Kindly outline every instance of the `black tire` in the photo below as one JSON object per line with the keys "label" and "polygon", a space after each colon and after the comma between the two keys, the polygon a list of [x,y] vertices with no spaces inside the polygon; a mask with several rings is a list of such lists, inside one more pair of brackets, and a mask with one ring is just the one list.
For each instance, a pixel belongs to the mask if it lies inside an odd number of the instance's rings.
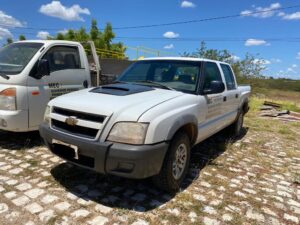
{"label": "black tire", "polygon": [[244,117],[244,112],[245,111],[241,110],[238,115],[234,123],[229,127],[231,135],[234,137],[238,137],[241,133],[243,127]]}
{"label": "black tire", "polygon": [[[153,177],[153,181],[155,185],[159,188],[168,192],[175,192],[179,190],[181,184],[187,173],[189,167],[190,157],[190,151],[191,145],[190,140],[188,136],[185,132],[179,132],[177,133],[176,133],[171,141],[168,151],[165,157],[163,165],[159,174]],[[176,158],[176,153],[179,148],[183,149],[185,145],[186,147],[186,162],[180,176],[176,179],[173,174],[173,164]]]}

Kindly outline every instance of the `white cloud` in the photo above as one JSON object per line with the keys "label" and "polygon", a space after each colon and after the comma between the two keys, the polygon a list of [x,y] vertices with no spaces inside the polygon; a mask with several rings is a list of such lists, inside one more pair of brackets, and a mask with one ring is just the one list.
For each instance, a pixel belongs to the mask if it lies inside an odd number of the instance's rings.
{"label": "white cloud", "polygon": [[56,33],[66,34],[68,31],[68,29],[62,29],[64,30],[60,30]]}
{"label": "white cloud", "polygon": [[300,59],[300,52],[298,52],[296,58],[299,59]]}
{"label": "white cloud", "polygon": [[167,31],[169,32],[166,32],[162,35],[166,38],[172,38],[170,39],[174,38],[178,38],[180,35],[179,34],[172,31]]}
{"label": "white cloud", "polygon": [[263,59],[254,59],[254,63],[256,64],[267,65],[271,64],[271,61]]}
{"label": "white cloud", "polygon": [[182,1],[181,6],[183,8],[195,8],[196,6],[193,2],[187,1]]}
{"label": "white cloud", "polygon": [[70,7],[65,7],[67,6],[62,5],[60,1],[52,1],[51,3],[44,5],[41,6],[39,10],[39,12],[40,12],[46,15],[59,18],[63,20],[70,21],[84,21],[84,20],[81,16],[81,14],[90,15],[90,13],[89,9],[85,8],[81,8],[78,4],[76,4]]}
{"label": "white cloud", "polygon": [[11,27],[22,27],[23,25],[20,21],[9,15],[8,15],[4,12],[0,10],[0,23],[2,26]]}
{"label": "white cloud", "polygon": [[288,69],[287,67],[287,72],[295,73],[297,72],[293,69],[295,68],[290,67]]}
{"label": "white cloud", "polygon": [[38,32],[36,37],[40,38],[38,39],[46,40],[48,36],[49,37],[50,36],[49,32],[45,31],[40,31]]}
{"label": "white cloud", "polygon": [[241,58],[239,56],[233,55],[232,54],[231,58],[234,62],[235,60],[235,62],[240,60]]}
{"label": "white cloud", "polygon": [[169,45],[164,46],[164,49],[173,49],[174,47],[174,45],[173,44],[169,44]]}
{"label": "white cloud", "polygon": [[272,57],[271,62],[276,63],[281,63],[282,61],[282,60],[277,58],[273,58]]}
{"label": "white cloud", "polygon": [[0,27],[0,40],[6,37],[12,37],[12,36],[11,32],[7,29],[3,28]]}
{"label": "white cloud", "polygon": [[[281,8],[281,4],[279,3],[274,3],[267,7],[260,7],[252,6],[253,9],[248,9],[241,12],[240,15],[245,16],[250,16],[260,18],[266,18],[274,16],[276,13],[276,11],[269,11],[271,10],[275,10]],[[252,14],[253,13],[255,14]]]}
{"label": "white cloud", "polygon": [[245,46],[256,46],[267,45],[271,45],[264,40],[260,39],[248,39],[247,41],[246,39]]}
{"label": "white cloud", "polygon": [[271,64],[271,61],[267,60],[263,60],[263,62],[261,62],[265,65],[267,65]]}
{"label": "white cloud", "polygon": [[293,68],[297,68],[299,66],[297,64],[293,64],[291,67]]}
{"label": "white cloud", "polygon": [[283,13],[279,14],[277,14],[283,18],[281,19],[288,20],[300,20],[300,12],[296,12],[291,14],[287,14]]}

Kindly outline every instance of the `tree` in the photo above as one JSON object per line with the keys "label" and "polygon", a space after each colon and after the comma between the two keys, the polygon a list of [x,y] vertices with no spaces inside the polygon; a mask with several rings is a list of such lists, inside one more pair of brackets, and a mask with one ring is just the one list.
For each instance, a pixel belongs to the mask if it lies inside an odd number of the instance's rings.
{"label": "tree", "polygon": [[64,40],[65,39],[64,34],[60,33],[58,33],[56,37],[57,40]]}
{"label": "tree", "polygon": [[259,78],[263,77],[261,72],[265,69],[264,64],[264,60],[262,59],[258,59],[258,55],[255,57],[252,55],[248,53],[245,55],[244,59],[236,59],[232,53],[225,49],[224,50],[210,49],[207,48],[205,42],[201,42],[200,47],[195,52],[191,53],[184,52],[182,55],[187,57],[204,58],[221,61],[231,64],[232,67],[235,73],[235,74],[238,78],[243,77],[247,78],[252,77],[259,77]]}
{"label": "tree", "polygon": [[11,38],[7,38],[6,40],[7,44],[9,44],[13,43],[13,39]]}
{"label": "tree", "polygon": [[20,35],[19,38],[20,41],[26,40],[26,37],[24,35]]}
{"label": "tree", "polygon": [[71,29],[69,29],[67,33],[66,33],[64,38],[66,39],[64,40],[70,40],[71,41],[75,40],[75,31]]}
{"label": "tree", "polygon": [[74,30],[70,29],[64,34],[63,33],[59,33],[54,37],[50,39],[63,40],[68,40],[72,41],[85,42],[89,40],[90,40],[94,41],[95,45],[96,48],[100,50],[100,57],[121,58],[119,57],[125,58],[125,52],[126,48],[124,47],[123,43],[119,42],[117,43],[113,43],[113,39],[115,38],[115,34],[112,27],[111,23],[107,23],[105,27],[104,28],[103,33],[98,27],[97,22],[94,18],[91,22],[91,27],[88,33],[84,27],[83,27],[78,30]]}
{"label": "tree", "polygon": [[94,18],[91,23],[90,36],[93,41],[97,40],[99,36],[99,30],[97,26],[97,22]]}
{"label": "tree", "polygon": [[115,35],[112,29],[112,25],[109,23],[107,23],[103,33],[103,37],[105,44],[105,45],[107,49],[111,49],[111,43],[112,41],[115,37]]}

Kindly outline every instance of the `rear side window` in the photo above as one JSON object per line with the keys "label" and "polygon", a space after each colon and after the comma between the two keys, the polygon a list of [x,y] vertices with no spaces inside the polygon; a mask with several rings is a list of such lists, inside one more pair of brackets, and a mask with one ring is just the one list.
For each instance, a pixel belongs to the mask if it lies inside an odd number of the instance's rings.
{"label": "rear side window", "polygon": [[220,72],[220,71],[216,63],[211,62],[207,62],[205,63],[204,72],[204,80],[203,89],[210,89],[210,85],[212,81],[221,81],[222,83],[222,78]]}
{"label": "rear side window", "polygon": [[43,58],[48,60],[51,72],[68,69],[79,69],[81,68],[80,61],[79,52],[77,47],[61,46],[56,46],[54,47],[53,47],[47,52]]}
{"label": "rear side window", "polygon": [[233,74],[231,69],[230,66],[223,64],[221,64],[221,67],[225,78],[227,89],[227,90],[231,90],[236,89],[236,86]]}

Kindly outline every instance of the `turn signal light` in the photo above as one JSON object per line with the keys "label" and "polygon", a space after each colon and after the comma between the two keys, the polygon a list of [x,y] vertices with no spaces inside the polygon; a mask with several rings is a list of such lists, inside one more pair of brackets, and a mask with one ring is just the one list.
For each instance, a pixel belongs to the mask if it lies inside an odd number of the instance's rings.
{"label": "turn signal light", "polygon": [[15,97],[16,95],[16,88],[10,88],[6,89],[0,92],[0,95],[8,97]]}

